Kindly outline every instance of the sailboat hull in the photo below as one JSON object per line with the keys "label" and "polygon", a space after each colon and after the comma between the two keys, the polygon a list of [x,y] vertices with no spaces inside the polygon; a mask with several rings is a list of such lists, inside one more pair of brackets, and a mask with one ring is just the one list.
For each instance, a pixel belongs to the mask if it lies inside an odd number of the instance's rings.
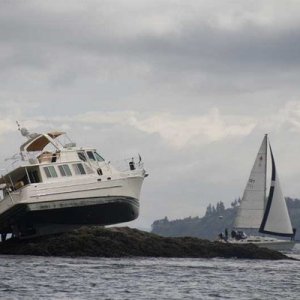
{"label": "sailboat hull", "polygon": [[267,237],[255,236],[250,236],[245,239],[237,240],[231,239],[227,242],[239,245],[253,244],[259,247],[262,247],[278,251],[291,251],[295,245],[295,241],[293,240],[285,240]]}

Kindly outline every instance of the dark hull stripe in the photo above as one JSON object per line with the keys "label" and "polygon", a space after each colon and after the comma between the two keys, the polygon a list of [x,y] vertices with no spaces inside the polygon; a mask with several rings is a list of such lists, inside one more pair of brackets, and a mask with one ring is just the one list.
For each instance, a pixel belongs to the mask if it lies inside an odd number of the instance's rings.
{"label": "dark hull stripe", "polygon": [[293,237],[294,235],[295,234],[290,234],[282,233],[274,232],[265,230],[263,231],[259,231],[262,233],[273,235],[277,236],[286,237]]}
{"label": "dark hull stripe", "polygon": [[102,203],[98,203],[89,205],[58,207],[54,209],[31,210],[28,208],[28,204],[18,204],[16,205],[0,216],[0,232],[7,231],[11,226],[11,224],[28,225],[43,224],[41,223],[50,224],[62,224],[111,225],[131,221],[137,218],[139,214],[139,200],[132,198],[118,197]]}

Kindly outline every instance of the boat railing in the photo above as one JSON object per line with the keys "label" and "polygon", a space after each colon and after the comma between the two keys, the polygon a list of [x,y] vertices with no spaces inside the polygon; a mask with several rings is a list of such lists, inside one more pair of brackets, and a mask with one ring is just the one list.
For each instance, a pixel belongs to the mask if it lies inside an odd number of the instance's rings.
{"label": "boat railing", "polygon": [[22,159],[20,155],[21,154],[16,154],[11,157],[5,159],[3,163],[1,163],[0,169],[1,175],[4,175],[8,173],[14,169],[15,169],[21,165],[22,163]]}
{"label": "boat railing", "polygon": [[15,154],[11,157],[5,159],[3,165],[2,163],[0,167],[1,175],[4,175],[10,172],[19,167],[31,165],[40,163],[38,156],[41,153],[29,153],[27,152],[26,154],[22,153],[22,154],[19,153]]}
{"label": "boat railing", "polygon": [[125,172],[137,170],[143,170],[144,168],[144,164],[140,156],[135,156],[121,160],[113,161],[110,163],[118,170],[122,172]]}
{"label": "boat railing", "polygon": [[[5,175],[10,172],[19,167],[43,163],[49,163],[59,158],[59,153],[45,152],[27,152],[22,154],[18,153],[9,158],[5,160],[4,164],[0,166],[0,175]],[[144,163],[139,155],[135,156],[121,160],[112,161],[107,163],[107,166],[111,165],[119,171],[122,172],[132,172],[142,170],[144,169]]]}

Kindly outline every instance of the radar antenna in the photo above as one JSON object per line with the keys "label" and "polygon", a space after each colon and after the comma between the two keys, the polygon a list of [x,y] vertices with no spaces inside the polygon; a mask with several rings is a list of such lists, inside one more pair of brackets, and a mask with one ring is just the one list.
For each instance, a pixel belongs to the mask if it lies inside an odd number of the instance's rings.
{"label": "radar antenna", "polygon": [[28,128],[22,127],[22,129],[18,121],[16,121],[18,128],[19,132],[20,130],[21,135],[29,139],[33,138],[37,136],[39,135],[36,133],[31,133],[26,129]]}
{"label": "radar antenna", "polygon": [[18,129],[20,132],[21,128],[21,127],[18,121],[16,121],[17,127],[18,125]]}

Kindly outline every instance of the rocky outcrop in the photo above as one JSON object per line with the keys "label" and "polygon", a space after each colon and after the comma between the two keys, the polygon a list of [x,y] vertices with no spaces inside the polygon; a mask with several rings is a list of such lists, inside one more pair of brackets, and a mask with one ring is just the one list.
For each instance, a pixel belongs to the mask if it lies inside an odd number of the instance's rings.
{"label": "rocky outcrop", "polygon": [[179,237],[173,238],[167,237],[163,237],[150,233],[126,227],[105,228],[96,226],[94,227],[83,227],[77,230],[59,235],[42,237],[29,240],[23,240],[11,239],[4,242],[0,243],[0,254],[28,255],[51,256],[64,256],[77,257],[82,256],[105,257],[171,257],[212,258],[216,257],[231,258],[256,259],[287,259],[288,257],[278,252],[263,248],[259,248],[253,245],[236,245],[225,243],[215,242],[189,237]]}

